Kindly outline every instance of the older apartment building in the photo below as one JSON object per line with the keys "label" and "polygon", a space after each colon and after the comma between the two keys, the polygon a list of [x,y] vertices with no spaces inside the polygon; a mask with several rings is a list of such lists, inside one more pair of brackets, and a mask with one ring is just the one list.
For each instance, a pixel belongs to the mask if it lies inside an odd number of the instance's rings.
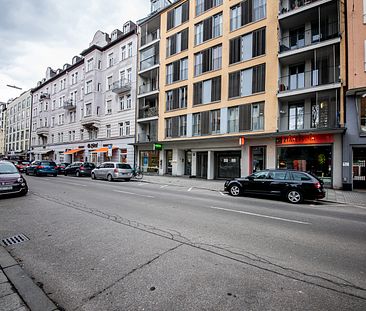
{"label": "older apartment building", "polygon": [[5,154],[7,158],[17,160],[26,160],[29,156],[30,141],[31,123],[31,112],[32,100],[31,91],[29,90],[24,92],[18,97],[8,102],[6,108],[6,121],[7,119],[5,135]]}
{"label": "older apartment building", "polygon": [[[213,0],[180,0],[161,10],[154,18],[156,23],[155,29],[159,29],[159,45],[155,46],[153,55],[159,64],[153,77],[159,77],[159,94],[156,94],[158,144],[149,144],[155,148],[155,157],[159,158],[158,168],[159,174],[188,175],[209,179],[245,176],[260,169],[277,167],[310,170],[321,177],[327,185],[341,187],[341,138],[343,131],[343,86],[345,75],[341,68],[345,58],[345,43],[341,35],[344,30],[344,11],[342,1],[333,0],[289,0],[275,1],[257,0],[231,1]],[[150,167],[149,161],[140,156],[140,165]]]}
{"label": "older apartment building", "polygon": [[354,188],[366,188],[366,0],[360,1],[352,0],[347,2],[347,46],[348,74],[348,89],[346,95],[346,124],[347,130],[344,137],[343,146],[343,188],[350,190]]}
{"label": "older apartment building", "polygon": [[49,67],[45,77],[33,90],[32,152],[35,159],[51,159],[59,162],[88,161],[98,163],[108,160],[119,161],[134,164],[134,150],[132,145],[134,141],[135,122],[137,43],[137,36],[136,25],[131,22],[127,22],[121,31],[117,29],[109,35],[100,31],[96,32],[92,41],[87,49],[81,52],[81,57],[75,56],[72,60],[72,64],[65,64],[63,68],[54,71]]}

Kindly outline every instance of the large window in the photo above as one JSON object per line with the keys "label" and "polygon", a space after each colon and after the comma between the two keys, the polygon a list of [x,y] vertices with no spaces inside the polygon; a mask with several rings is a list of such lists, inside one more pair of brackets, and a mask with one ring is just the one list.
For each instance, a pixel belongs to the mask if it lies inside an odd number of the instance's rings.
{"label": "large window", "polygon": [[181,5],[169,11],[167,15],[167,30],[169,30],[185,22],[189,19],[189,1],[186,1]]}
{"label": "large window", "polygon": [[195,9],[196,13],[196,16],[200,15],[206,11],[214,7],[218,6],[222,4],[223,0],[196,0],[196,5]]}
{"label": "large window", "polygon": [[303,129],[304,127],[304,105],[302,104],[294,104],[289,106],[289,120],[288,125],[289,123],[289,130],[294,130]]}
{"label": "large window", "polygon": [[194,84],[194,86],[193,105],[204,104],[212,102],[221,100],[221,76],[219,76],[214,78],[203,81],[198,82]]}
{"label": "large window", "polygon": [[229,98],[232,98],[246,96],[260,92],[265,91],[265,63],[260,65],[256,66],[243,70],[235,72],[229,74]]}
{"label": "large window", "polygon": [[195,76],[197,76],[201,74],[206,72],[220,69],[222,64],[222,47],[223,46],[219,45],[202,51],[196,54],[195,55],[195,66],[194,68]]}
{"label": "large window", "polygon": [[182,116],[178,116],[170,118],[166,118],[165,122],[166,128],[166,137],[172,137],[170,138],[186,136],[187,134],[187,116],[185,115],[180,115]]}
{"label": "large window", "polygon": [[363,133],[366,133],[366,98],[362,97],[360,99],[360,128]]}
{"label": "large window", "polygon": [[177,88],[166,92],[166,111],[174,110],[175,109],[186,108],[187,106],[187,85],[183,87]]}
{"label": "large window", "polygon": [[255,130],[259,130],[263,129],[264,111],[264,103],[255,103],[251,104],[246,104],[228,108],[228,132],[238,132]]}
{"label": "large window", "polygon": [[195,44],[197,45],[202,43],[213,38],[214,38],[218,37],[222,35],[222,13],[218,13],[220,14],[215,15],[204,20],[198,24],[195,25]]}
{"label": "large window", "polygon": [[166,67],[166,84],[170,84],[174,82],[182,80],[186,80],[188,77],[188,58],[184,58],[169,64]]}
{"label": "large window", "polygon": [[232,31],[237,29],[249,23],[257,21],[266,17],[266,0],[244,0],[236,6],[231,7],[230,29]]}
{"label": "large window", "polygon": [[198,113],[193,114],[192,131],[193,136],[208,135],[219,133],[220,133],[220,110],[214,110],[210,111],[206,111]]}
{"label": "large window", "polygon": [[237,37],[231,40],[230,41],[230,64],[236,63],[241,61],[245,61],[258,56],[265,54],[266,32],[265,28],[261,28],[251,33],[246,34],[242,36]]}
{"label": "large window", "polygon": [[186,29],[167,38],[167,57],[178,53],[187,49],[188,47],[188,28],[186,28]]}

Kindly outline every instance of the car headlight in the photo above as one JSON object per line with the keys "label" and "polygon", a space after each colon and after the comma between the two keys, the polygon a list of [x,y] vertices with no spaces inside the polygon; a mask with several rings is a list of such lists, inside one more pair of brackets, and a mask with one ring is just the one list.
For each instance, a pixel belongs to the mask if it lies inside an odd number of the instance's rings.
{"label": "car headlight", "polygon": [[22,183],[24,182],[24,179],[21,177],[17,179],[17,182]]}

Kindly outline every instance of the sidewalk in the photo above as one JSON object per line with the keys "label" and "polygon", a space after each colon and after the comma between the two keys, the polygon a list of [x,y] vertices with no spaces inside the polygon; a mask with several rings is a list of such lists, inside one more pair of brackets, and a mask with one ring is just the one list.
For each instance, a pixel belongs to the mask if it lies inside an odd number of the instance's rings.
{"label": "sidewalk", "polygon": [[[191,188],[190,187],[201,189],[205,189],[215,191],[223,191],[224,184],[224,180],[210,180],[195,178],[184,177],[162,176],[148,175],[144,175],[143,180],[144,182],[160,184],[165,185],[172,185]],[[326,189],[326,196],[323,200],[329,201],[337,203],[354,205],[366,208],[366,191],[346,191],[331,189]]]}
{"label": "sidewalk", "polygon": [[14,260],[4,247],[0,245],[0,311],[53,311],[58,310],[57,308],[45,294],[31,279],[22,269],[18,263]]}

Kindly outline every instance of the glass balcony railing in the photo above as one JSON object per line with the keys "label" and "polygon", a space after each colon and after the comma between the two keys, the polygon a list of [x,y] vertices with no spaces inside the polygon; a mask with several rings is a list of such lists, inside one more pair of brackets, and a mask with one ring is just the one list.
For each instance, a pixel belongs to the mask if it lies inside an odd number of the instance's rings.
{"label": "glass balcony railing", "polygon": [[141,46],[147,45],[148,44],[160,38],[160,30],[158,29],[155,30],[147,34],[141,36]]}
{"label": "glass balcony railing", "polygon": [[143,94],[155,91],[159,89],[158,85],[158,81],[150,81],[152,82],[143,83],[143,84],[139,86],[139,93],[140,95]]}
{"label": "glass balcony railing", "polygon": [[283,14],[292,11],[296,10],[303,7],[318,1],[320,0],[282,0],[284,1],[280,1],[280,9],[279,7],[280,12],[278,13]]}
{"label": "glass balcony railing", "polygon": [[142,143],[147,142],[152,142],[157,141],[157,133],[143,133],[138,134],[138,142]]}
{"label": "glass balcony railing", "polygon": [[279,80],[279,93],[289,91],[303,89],[314,87],[321,85],[330,84],[340,82],[340,70],[339,65],[335,67],[330,67],[318,69],[302,72],[298,72],[294,74],[286,75],[282,76]]}
{"label": "glass balcony railing", "polygon": [[140,70],[145,70],[149,68],[158,64],[159,64],[159,55],[153,55],[141,61],[140,62]]}

